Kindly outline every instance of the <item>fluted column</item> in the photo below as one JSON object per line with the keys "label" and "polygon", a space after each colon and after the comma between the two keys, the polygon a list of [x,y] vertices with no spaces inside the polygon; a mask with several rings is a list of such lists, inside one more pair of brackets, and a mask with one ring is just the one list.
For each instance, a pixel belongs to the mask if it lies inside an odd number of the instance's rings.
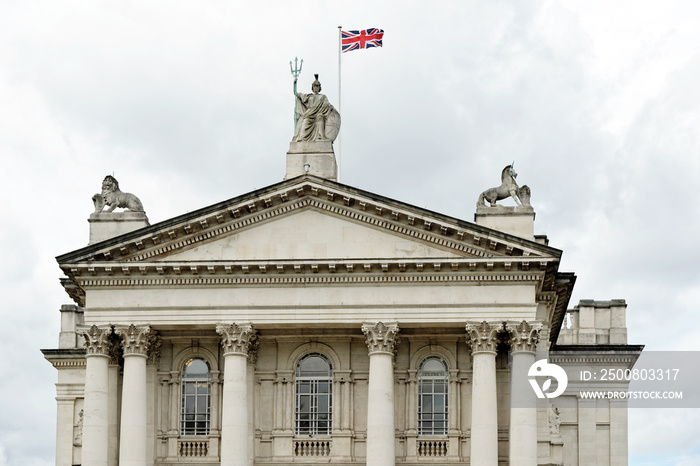
{"label": "fluted column", "polygon": [[83,426],[82,464],[86,466],[108,466],[108,443],[109,439],[108,422],[109,399],[108,395],[109,377],[108,369],[111,345],[109,337],[112,332],[111,328],[101,329],[94,325],[88,331],[83,333],[85,339],[86,359],[85,392]]}
{"label": "fluted column", "polygon": [[395,346],[398,342],[398,325],[379,323],[373,324],[363,324],[362,330],[366,337],[370,360],[368,394],[367,427],[366,466],[395,466],[394,391],[393,358]]}
{"label": "fluted column", "polygon": [[153,333],[149,326],[141,326],[137,327],[132,324],[127,328],[116,328],[115,332],[121,337],[124,361],[122,392],[119,456],[119,466],[145,466],[147,461],[147,389],[146,364],[148,357],[148,351]]}
{"label": "fluted column", "polygon": [[218,325],[215,330],[222,336],[221,343],[224,350],[224,370],[221,443],[221,466],[247,466],[249,462],[249,441],[247,381],[247,361],[249,350],[256,347],[257,341],[257,334],[251,325],[238,325],[234,323],[229,325]]}
{"label": "fluted column", "polygon": [[466,324],[467,342],[471,345],[472,355],[472,405],[471,428],[471,449],[470,464],[482,466],[498,466],[498,434],[496,369],[495,362],[497,354],[496,350],[498,333],[502,329],[503,323],[490,323],[485,321],[480,323],[470,323]]}
{"label": "fluted column", "polygon": [[535,352],[539,337],[541,323],[523,321],[519,323],[507,323],[506,329],[510,336],[509,340],[512,359],[511,368],[510,401],[509,464],[513,466],[537,466],[537,417],[536,396],[528,381],[528,370],[535,361]]}

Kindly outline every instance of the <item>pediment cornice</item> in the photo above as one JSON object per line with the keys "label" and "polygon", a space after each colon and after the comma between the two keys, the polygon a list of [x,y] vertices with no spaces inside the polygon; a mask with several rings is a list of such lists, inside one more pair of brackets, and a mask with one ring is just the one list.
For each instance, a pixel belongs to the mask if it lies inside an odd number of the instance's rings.
{"label": "pediment cornice", "polygon": [[326,180],[307,175],[287,181],[187,214],[56,257],[62,269],[81,263],[119,263],[119,268],[126,262],[136,263],[166,260],[172,254],[241,230],[251,228],[260,223],[304,209],[312,209],[366,225],[449,251],[466,258],[488,260],[517,259],[519,263],[558,260],[561,254],[559,250],[458,219],[453,218]]}

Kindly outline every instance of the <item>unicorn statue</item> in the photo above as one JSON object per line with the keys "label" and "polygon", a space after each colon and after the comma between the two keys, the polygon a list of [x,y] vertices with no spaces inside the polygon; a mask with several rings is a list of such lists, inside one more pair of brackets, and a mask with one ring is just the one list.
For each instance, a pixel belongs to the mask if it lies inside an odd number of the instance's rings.
{"label": "unicorn statue", "polygon": [[531,192],[528,186],[519,187],[516,181],[517,175],[514,169],[514,162],[504,168],[501,174],[501,180],[502,182],[500,186],[488,189],[480,194],[477,203],[477,207],[486,207],[486,201],[488,201],[491,207],[495,207],[497,201],[511,197],[514,199],[518,206],[523,206],[530,207],[530,196]]}

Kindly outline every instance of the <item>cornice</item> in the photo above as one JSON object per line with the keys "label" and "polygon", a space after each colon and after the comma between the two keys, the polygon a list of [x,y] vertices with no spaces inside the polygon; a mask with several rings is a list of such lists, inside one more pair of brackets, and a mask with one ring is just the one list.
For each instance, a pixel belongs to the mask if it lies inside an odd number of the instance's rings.
{"label": "cornice", "polygon": [[83,348],[72,348],[68,349],[41,349],[45,359],[51,363],[56,369],[73,368],[82,368],[86,367],[86,358],[85,360],[86,350]]}
{"label": "cornice", "polygon": [[139,287],[194,286],[266,285],[337,284],[355,284],[378,283],[390,284],[413,283],[472,283],[495,282],[538,282],[542,276],[536,273],[524,274],[460,275],[448,274],[444,275],[426,274],[389,275],[369,274],[365,275],[344,273],[333,275],[326,274],[320,275],[263,275],[247,276],[243,275],[233,276],[172,276],[159,278],[155,277],[146,278],[140,277],[119,277],[109,278],[95,277],[75,278],[81,288],[102,287]]}
{"label": "cornice", "polygon": [[488,275],[509,276],[513,274],[540,277],[556,259],[544,257],[540,260],[501,258],[477,259],[454,258],[416,259],[370,259],[364,260],[348,259],[297,260],[233,261],[172,261],[131,263],[127,262],[96,262],[66,265],[61,268],[70,277],[84,283],[86,277],[126,277],[153,276],[192,277],[218,275],[227,276],[247,275],[322,274],[388,274],[453,275],[477,273],[479,277]]}

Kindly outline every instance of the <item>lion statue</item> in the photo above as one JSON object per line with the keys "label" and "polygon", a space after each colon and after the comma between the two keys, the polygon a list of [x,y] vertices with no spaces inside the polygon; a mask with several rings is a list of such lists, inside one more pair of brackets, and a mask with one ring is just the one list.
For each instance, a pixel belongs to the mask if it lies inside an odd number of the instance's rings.
{"label": "lion statue", "polygon": [[119,183],[113,176],[107,175],[102,182],[102,192],[95,194],[92,198],[95,208],[95,213],[102,212],[108,206],[107,212],[112,212],[117,208],[123,208],[135,212],[144,212],[143,204],[134,194],[122,192],[119,188]]}

